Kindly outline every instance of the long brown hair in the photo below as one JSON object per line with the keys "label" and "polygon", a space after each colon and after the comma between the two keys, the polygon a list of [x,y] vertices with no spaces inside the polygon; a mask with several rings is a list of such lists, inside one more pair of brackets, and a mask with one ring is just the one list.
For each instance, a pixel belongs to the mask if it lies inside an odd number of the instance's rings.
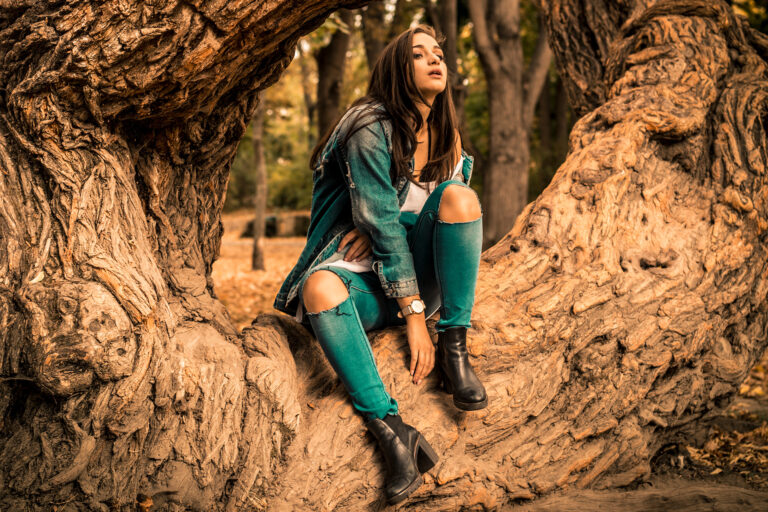
{"label": "long brown hair", "polygon": [[[417,33],[424,33],[434,38],[441,44],[444,40],[431,26],[419,25],[402,32],[384,48],[374,67],[369,84],[367,94],[354,102],[349,109],[365,104],[383,104],[384,112],[368,110],[367,115],[359,115],[353,121],[342,143],[346,144],[350,136],[358,130],[381,119],[390,120],[392,127],[392,167],[390,171],[393,182],[399,177],[406,177],[409,181],[416,182],[410,172],[410,163],[417,145],[416,134],[422,127],[423,121],[417,107],[418,103],[428,104],[414,83],[413,36]],[[456,116],[452,100],[449,78],[445,90],[435,97],[427,120],[435,141],[434,151],[430,148],[430,157],[420,173],[420,181],[443,181],[449,178],[457,159],[455,151]],[[314,148],[310,161],[310,167],[314,169],[321,154],[336,126],[338,119]]]}

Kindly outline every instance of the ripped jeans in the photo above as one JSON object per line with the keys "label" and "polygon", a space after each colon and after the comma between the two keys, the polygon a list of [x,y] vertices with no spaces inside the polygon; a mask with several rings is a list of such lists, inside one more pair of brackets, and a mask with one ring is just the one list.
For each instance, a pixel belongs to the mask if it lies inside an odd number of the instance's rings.
{"label": "ripped jeans", "polygon": [[[403,325],[405,320],[396,316],[400,310],[396,299],[385,297],[378,278],[373,271],[357,273],[341,268],[321,265],[312,270],[307,277],[318,270],[333,271],[346,286],[349,296],[339,304],[325,311],[314,313],[306,312],[306,317],[333,368],[340,377],[352,399],[353,406],[369,420],[398,413],[397,403],[387,392],[378,372],[366,332],[392,325]],[[436,325],[438,331],[457,326],[469,327],[482,244],[482,218],[462,223],[447,223],[438,218],[439,206],[443,191],[448,184],[466,185],[456,181],[447,181],[440,184],[429,196],[419,215],[403,214],[401,221],[406,227],[421,297],[426,304],[426,317],[440,309],[440,318]],[[298,295],[303,298],[303,281]]]}

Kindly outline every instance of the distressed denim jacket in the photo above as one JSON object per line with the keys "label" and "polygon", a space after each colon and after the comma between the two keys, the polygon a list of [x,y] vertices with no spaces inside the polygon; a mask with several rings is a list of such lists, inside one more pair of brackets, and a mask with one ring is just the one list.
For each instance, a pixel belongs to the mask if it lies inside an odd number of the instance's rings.
{"label": "distressed denim jacket", "polygon": [[[296,264],[280,288],[274,303],[274,308],[291,315],[295,315],[298,305],[299,286],[309,271],[335,253],[343,236],[356,227],[370,238],[373,255],[373,269],[377,274],[386,297],[395,298],[419,294],[412,256],[406,238],[406,228],[400,221],[400,206],[404,203],[410,182],[402,176],[393,184],[390,175],[392,143],[390,122],[386,119],[374,122],[354,132],[344,146],[343,140],[362,109],[384,109],[382,105],[366,104],[350,109],[338,124],[322,152],[313,172],[313,191],[310,222],[306,244]],[[462,152],[464,159],[462,174],[463,181],[469,185],[473,161],[472,157]]]}

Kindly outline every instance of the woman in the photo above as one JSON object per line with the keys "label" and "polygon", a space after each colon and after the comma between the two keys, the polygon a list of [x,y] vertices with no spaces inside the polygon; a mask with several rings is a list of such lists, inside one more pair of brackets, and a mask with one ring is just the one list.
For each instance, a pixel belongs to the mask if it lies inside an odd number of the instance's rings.
{"label": "woman", "polygon": [[[416,429],[404,423],[398,414],[398,404],[387,392],[378,373],[365,331],[405,323],[411,355],[409,372],[415,385],[420,384],[436,363],[444,386],[459,409],[474,410],[487,406],[486,392],[468,361],[466,343],[481,249],[481,209],[476,195],[468,186],[473,161],[461,149],[443,55],[432,28],[420,25],[401,34],[384,49],[373,70],[367,95],[356,102],[316,147],[311,160],[314,185],[307,245],[279,292],[274,307],[308,323],[351,396],[354,407],[368,419],[366,425],[377,439],[388,466],[386,493],[390,504],[402,501],[422,483],[421,474],[435,465],[438,456]],[[439,309],[437,357],[424,320]]]}

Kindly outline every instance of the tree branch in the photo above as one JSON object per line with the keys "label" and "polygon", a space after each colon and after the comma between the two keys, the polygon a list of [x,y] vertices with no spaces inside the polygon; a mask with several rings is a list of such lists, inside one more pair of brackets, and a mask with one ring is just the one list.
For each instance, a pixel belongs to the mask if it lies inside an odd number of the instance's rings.
{"label": "tree branch", "polygon": [[478,54],[481,60],[485,62],[485,68],[492,75],[497,74],[500,70],[501,64],[498,56],[495,51],[489,35],[489,29],[486,20],[487,4],[486,0],[469,0],[468,5],[473,26],[473,36]]}
{"label": "tree branch", "polygon": [[384,2],[379,0],[372,2],[365,8],[360,9],[362,21],[362,30],[365,48],[368,68],[371,72],[378,57],[381,53],[386,43],[388,28],[385,22],[385,9]]}
{"label": "tree branch", "polygon": [[440,33],[444,35],[446,34],[445,29],[443,26],[441,18],[436,7],[431,0],[423,0],[423,4],[428,22]]}
{"label": "tree branch", "polygon": [[416,12],[421,6],[418,2],[413,2],[402,0],[397,0],[395,4],[395,10],[393,19],[390,25],[390,32],[389,39],[391,40],[405,30],[408,29],[414,17]]}
{"label": "tree branch", "polygon": [[538,100],[547,77],[552,57],[552,52],[549,46],[546,24],[540,14],[539,19],[539,35],[535,49],[528,67],[526,70],[523,84],[523,88],[525,96],[524,102],[525,108],[523,114],[523,121],[527,130],[530,127]]}

